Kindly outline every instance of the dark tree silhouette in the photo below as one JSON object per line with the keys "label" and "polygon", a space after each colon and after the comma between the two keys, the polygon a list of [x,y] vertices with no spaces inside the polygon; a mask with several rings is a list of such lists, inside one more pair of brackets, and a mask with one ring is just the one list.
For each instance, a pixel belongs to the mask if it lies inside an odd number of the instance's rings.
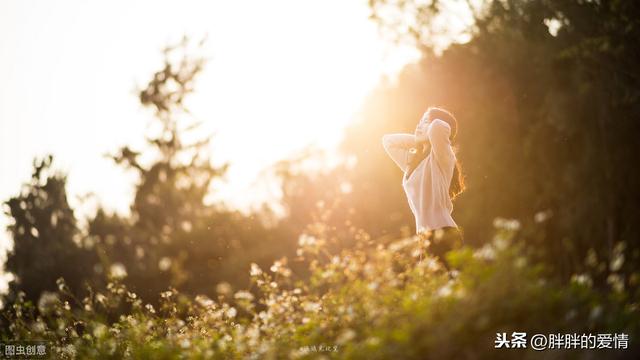
{"label": "dark tree silhouette", "polygon": [[84,293],[82,285],[86,282],[92,283],[96,278],[93,266],[97,260],[89,244],[85,242],[77,226],[73,211],[67,202],[66,185],[66,175],[52,169],[53,156],[48,156],[34,162],[34,169],[30,182],[26,183],[20,193],[5,203],[8,209],[7,213],[14,221],[8,227],[13,239],[13,248],[8,255],[6,269],[17,277],[10,284],[10,292],[7,301],[11,302],[17,291],[23,291],[26,299],[36,303],[43,291],[57,291],[56,280],[62,276],[73,289],[76,295],[80,296]]}

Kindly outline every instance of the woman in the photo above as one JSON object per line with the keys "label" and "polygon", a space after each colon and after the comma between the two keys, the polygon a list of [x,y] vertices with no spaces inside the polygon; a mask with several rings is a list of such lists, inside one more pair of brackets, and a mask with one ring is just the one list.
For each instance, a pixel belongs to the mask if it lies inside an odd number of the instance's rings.
{"label": "woman", "polygon": [[439,107],[430,107],[424,114],[417,126],[414,134],[385,134],[382,139],[383,146],[388,154],[404,173],[402,184],[416,222],[416,233],[423,239],[429,240],[431,252],[442,260],[445,266],[450,269],[443,254],[451,249],[461,247],[462,241],[458,227],[451,215],[453,208],[452,200],[464,190],[463,177],[452,145],[457,132],[457,121],[451,113]]}

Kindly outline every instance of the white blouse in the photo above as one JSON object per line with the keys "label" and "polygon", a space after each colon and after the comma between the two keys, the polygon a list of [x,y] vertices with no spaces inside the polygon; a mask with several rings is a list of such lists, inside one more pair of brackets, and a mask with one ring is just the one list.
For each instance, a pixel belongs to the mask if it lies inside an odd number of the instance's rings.
{"label": "white blouse", "polygon": [[[451,215],[453,207],[449,193],[449,189],[452,179],[456,160],[456,156],[451,145],[449,138],[451,131],[449,124],[442,120],[436,119],[429,124],[426,134],[431,146],[430,152],[408,177],[403,176],[402,184],[408,199],[409,205],[416,221],[416,233],[447,227],[458,227]],[[401,169],[406,174],[408,166],[409,149],[415,146],[415,136],[411,134],[385,134],[382,139],[383,146],[391,158]]]}

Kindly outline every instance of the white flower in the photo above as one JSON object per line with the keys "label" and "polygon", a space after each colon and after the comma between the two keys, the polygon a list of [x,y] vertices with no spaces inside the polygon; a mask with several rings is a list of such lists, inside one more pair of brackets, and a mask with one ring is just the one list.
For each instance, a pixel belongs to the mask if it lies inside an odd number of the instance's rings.
{"label": "white flower", "polygon": [[46,329],[46,325],[40,320],[35,322],[32,325],[32,330],[36,333],[44,333]]}
{"label": "white flower", "polygon": [[473,255],[475,259],[476,258],[477,258],[490,261],[495,259],[496,258],[496,254],[495,250],[491,244],[485,244],[485,245],[480,248],[480,249],[475,251]]}
{"label": "white flower", "polygon": [[62,348],[62,352],[69,356],[69,358],[76,358],[76,350],[74,346],[75,345],[69,344]]}
{"label": "white flower", "polygon": [[262,274],[262,271],[259,266],[255,263],[251,263],[250,276],[258,276]]}
{"label": "white flower", "polygon": [[592,283],[591,277],[587,274],[573,274],[571,278],[571,282],[574,282],[578,284],[590,287]]}
{"label": "white flower", "polygon": [[153,314],[155,314],[155,310],[152,304],[146,304],[145,306],[146,310]]}
{"label": "white flower", "polygon": [[127,272],[125,267],[123,264],[119,263],[115,263],[111,265],[110,270],[110,275],[114,278],[123,278],[127,276]]}
{"label": "white flower", "polygon": [[250,301],[254,299],[254,298],[253,294],[247,291],[239,291],[235,293],[234,298],[240,300],[246,300]]}
{"label": "white flower", "polygon": [[610,266],[610,270],[614,272],[620,270],[624,262],[624,254],[622,253],[618,254],[617,253],[612,261],[611,260]]}
{"label": "white flower", "polygon": [[59,302],[59,298],[57,293],[47,291],[43,291],[38,301],[37,307],[41,313],[46,313],[53,310],[54,306]]}
{"label": "white flower", "polygon": [[298,243],[301,246],[310,245],[314,245],[316,242],[316,238],[310,235],[306,234],[302,234],[299,236]]}
{"label": "white flower", "polygon": [[275,273],[279,271],[282,265],[280,261],[275,261],[273,265],[270,268],[271,271]]}
{"label": "white flower", "polygon": [[258,316],[263,322],[267,322],[267,320],[271,317],[270,313],[263,311],[261,311],[258,315]]}
{"label": "white flower", "polygon": [[237,312],[237,311],[234,307],[230,307],[226,312],[227,317],[232,318],[236,316]]}
{"label": "white flower", "polygon": [[493,223],[494,227],[498,228],[502,228],[506,230],[510,230],[515,231],[519,229],[520,229],[520,223],[518,220],[514,219],[507,219],[499,217],[495,218]]}
{"label": "white flower", "polygon": [[303,305],[304,310],[310,312],[316,312],[320,311],[321,307],[321,304],[317,302],[305,302]]}
{"label": "white flower", "polygon": [[215,303],[210,298],[205,295],[200,295],[202,294],[195,296],[195,300],[200,306],[205,307],[209,307],[213,305]]}

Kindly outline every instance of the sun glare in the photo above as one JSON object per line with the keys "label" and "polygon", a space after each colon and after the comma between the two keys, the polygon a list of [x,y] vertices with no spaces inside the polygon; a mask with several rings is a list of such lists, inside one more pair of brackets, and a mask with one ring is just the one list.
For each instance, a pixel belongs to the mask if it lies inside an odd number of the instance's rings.
{"label": "sun glare", "polygon": [[142,146],[150,115],[141,109],[134,92],[135,85],[143,85],[160,64],[162,48],[186,35],[196,39],[206,35],[205,51],[209,61],[197,82],[196,91],[189,100],[190,111],[203,123],[201,135],[214,134],[211,151],[214,163],[231,163],[224,185],[220,184],[212,198],[245,210],[274,195],[271,187],[259,185],[261,171],[278,160],[292,155],[311,144],[330,152],[341,139],[343,129],[352,119],[366,96],[385,75],[391,75],[418,56],[414,49],[394,46],[380,38],[377,27],[368,19],[367,1],[230,1],[196,2],[141,1],[128,4],[88,4],[82,1],[40,2],[37,7],[20,2],[3,3],[0,8],[3,19],[0,24],[0,79],[1,142],[6,149],[19,149],[18,153],[1,152],[0,198],[7,199],[28,179],[32,158],[49,153],[55,154],[58,166],[69,173],[70,200],[76,208],[83,209],[77,196],[94,192],[97,204],[126,214],[132,194],[133,178],[124,174],[103,156],[123,145]]}

